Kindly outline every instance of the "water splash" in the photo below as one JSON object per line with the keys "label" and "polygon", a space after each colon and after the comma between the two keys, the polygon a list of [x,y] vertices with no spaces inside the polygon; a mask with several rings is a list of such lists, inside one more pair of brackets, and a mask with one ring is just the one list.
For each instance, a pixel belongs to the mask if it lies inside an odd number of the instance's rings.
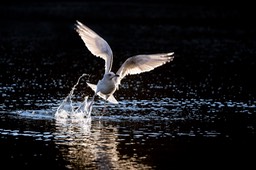
{"label": "water splash", "polygon": [[83,102],[82,102],[77,106],[74,105],[72,99],[73,95],[74,97],[74,92],[76,88],[79,83],[81,78],[85,76],[89,76],[86,74],[82,74],[78,79],[76,83],[72,88],[72,89],[69,94],[63,101],[57,109],[57,110],[55,113],[55,118],[59,120],[61,119],[74,118],[85,118],[86,120],[86,122],[91,120],[91,116],[92,106],[91,102],[93,101],[88,101],[88,96],[85,97]]}

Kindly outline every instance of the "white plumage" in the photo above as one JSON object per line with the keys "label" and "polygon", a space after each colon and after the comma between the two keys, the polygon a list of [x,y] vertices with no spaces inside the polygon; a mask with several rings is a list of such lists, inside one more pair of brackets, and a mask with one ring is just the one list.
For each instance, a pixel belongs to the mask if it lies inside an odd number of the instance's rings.
{"label": "white plumage", "polygon": [[117,104],[117,100],[114,98],[113,94],[118,88],[123,78],[128,75],[139,74],[145,72],[151,71],[153,69],[173,60],[174,56],[173,52],[168,53],[164,53],[144,55],[138,55],[128,58],[121,66],[116,73],[111,72],[112,65],[113,59],[113,54],[111,49],[109,45],[105,40],[92,30],[80,22],[78,20],[75,29],[76,30],[88,49],[92,54],[105,60],[105,73],[102,79],[98,81],[97,85],[91,84],[92,83],[87,83],[89,87],[91,87],[95,92],[93,99],[97,95],[110,102]]}

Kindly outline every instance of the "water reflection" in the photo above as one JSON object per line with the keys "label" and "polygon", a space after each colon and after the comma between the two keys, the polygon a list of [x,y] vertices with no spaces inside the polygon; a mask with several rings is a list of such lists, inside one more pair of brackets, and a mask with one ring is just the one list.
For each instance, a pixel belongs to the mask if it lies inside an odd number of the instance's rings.
{"label": "water reflection", "polygon": [[85,118],[74,118],[74,117],[64,121],[56,119],[56,131],[54,135],[54,140],[63,156],[64,160],[70,163],[66,168],[75,169],[93,168],[100,169],[135,169],[139,168],[146,169],[150,169],[153,168],[140,162],[135,157],[125,158],[120,154],[118,150],[119,141],[117,133],[118,134],[118,128],[101,120],[89,121]]}
{"label": "water reflection", "polygon": [[[34,110],[17,110],[10,112],[3,112],[0,121],[0,134],[1,140],[5,140],[8,144],[10,149],[20,143],[28,143],[29,147],[24,148],[22,144],[10,153],[17,162],[20,158],[16,153],[22,154],[29,153],[22,158],[27,161],[27,163],[36,167],[38,166],[33,159],[39,160],[38,162],[50,161],[59,166],[64,166],[68,169],[156,169],[170,165],[170,161],[173,167],[175,165],[180,166],[179,161],[185,161],[193,159],[194,152],[199,153],[203,156],[195,157],[194,161],[201,159],[207,159],[213,155],[221,153],[226,156],[211,159],[219,161],[228,156],[236,158],[237,155],[233,156],[233,149],[245,146],[254,151],[255,135],[255,103],[230,101],[226,102],[216,101],[208,99],[184,99],[180,100],[173,98],[163,98],[160,100],[141,100],[127,101],[123,100],[119,105],[108,105],[107,112],[103,115],[101,111],[103,107],[102,103],[95,103],[92,113],[92,117],[77,112],[66,117],[53,115],[57,108],[56,103],[54,108]],[[73,103],[74,107],[82,103]],[[248,141],[246,144],[239,141]],[[230,147],[235,143],[236,147]],[[9,150],[2,153],[9,153]],[[48,102],[44,105],[48,106]]]}

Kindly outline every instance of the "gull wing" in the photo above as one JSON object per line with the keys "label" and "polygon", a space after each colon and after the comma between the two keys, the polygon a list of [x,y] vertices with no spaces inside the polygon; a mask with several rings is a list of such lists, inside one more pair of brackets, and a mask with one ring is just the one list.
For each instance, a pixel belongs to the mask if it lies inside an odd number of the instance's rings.
{"label": "gull wing", "polygon": [[122,65],[119,69],[116,74],[119,75],[119,80],[118,84],[120,84],[120,81],[127,75],[139,74],[143,72],[147,72],[152,70],[164,64],[173,60],[174,56],[173,57],[174,53],[172,52],[170,53],[153,54],[145,55],[138,55],[128,58]]}
{"label": "gull wing", "polygon": [[111,49],[108,43],[96,33],[92,30],[80,22],[78,20],[76,25],[75,23],[76,28],[75,29],[78,33],[81,38],[85,44],[85,45],[92,54],[105,60],[105,73],[111,72],[110,71],[112,67],[113,58],[113,54]]}

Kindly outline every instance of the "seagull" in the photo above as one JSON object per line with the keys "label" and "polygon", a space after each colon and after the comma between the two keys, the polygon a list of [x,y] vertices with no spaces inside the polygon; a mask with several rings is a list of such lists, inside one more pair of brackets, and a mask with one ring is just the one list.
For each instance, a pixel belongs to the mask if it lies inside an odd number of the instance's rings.
{"label": "seagull", "polygon": [[[93,84],[87,82],[87,85],[94,91],[94,95],[93,95],[91,104],[93,103],[95,96],[99,95],[98,96],[104,99],[105,103],[107,101],[114,104],[118,104],[118,102],[113,95],[115,91],[119,89],[119,85],[120,85],[123,78],[128,75],[132,75],[150,71],[171,61],[174,59],[174,52],[153,54],[146,54],[136,55],[129,58],[123,63],[116,73],[111,71],[112,67],[113,59],[113,53],[108,43],[104,39],[91,29],[80,22],[76,20],[75,29],[83,41],[85,45],[92,54],[105,60],[105,72],[102,79],[98,81],[97,85]],[[104,109],[105,111],[105,106]]]}

